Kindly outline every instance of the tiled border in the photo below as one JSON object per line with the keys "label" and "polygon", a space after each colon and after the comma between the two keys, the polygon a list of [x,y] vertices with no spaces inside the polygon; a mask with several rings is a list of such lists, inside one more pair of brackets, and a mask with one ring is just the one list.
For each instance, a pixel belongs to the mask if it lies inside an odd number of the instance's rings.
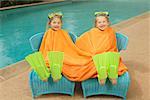
{"label": "tiled border", "polygon": [[0,11],[5,10],[13,9],[18,8],[26,7],[39,5],[53,3],[66,1],[64,0],[52,0],[48,2],[43,2],[30,4],[19,5],[7,7],[0,8]]}
{"label": "tiled border", "polygon": [[[30,69],[30,68],[26,61],[23,60],[21,61],[6,67],[2,69],[0,69],[0,82],[1,82],[14,76],[18,75],[18,74],[27,70]],[[142,20],[150,16],[150,12],[145,12],[147,13],[144,13],[140,15],[133,17],[129,19],[116,24],[111,27],[113,27],[118,31],[127,27],[140,21],[141,20]]]}

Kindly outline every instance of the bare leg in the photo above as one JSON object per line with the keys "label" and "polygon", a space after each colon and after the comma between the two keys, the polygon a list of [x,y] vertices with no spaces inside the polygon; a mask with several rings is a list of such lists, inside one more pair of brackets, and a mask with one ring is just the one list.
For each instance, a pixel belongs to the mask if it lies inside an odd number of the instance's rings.
{"label": "bare leg", "polygon": [[101,79],[103,80],[99,80],[100,85],[104,85],[106,80],[107,79]]}
{"label": "bare leg", "polygon": [[118,84],[117,83],[117,79],[110,79],[111,83],[114,85]]}
{"label": "bare leg", "polygon": [[44,79],[43,82],[47,82],[48,80],[49,79]]}
{"label": "bare leg", "polygon": [[61,79],[56,79],[58,80],[54,80],[52,81],[57,82]]}

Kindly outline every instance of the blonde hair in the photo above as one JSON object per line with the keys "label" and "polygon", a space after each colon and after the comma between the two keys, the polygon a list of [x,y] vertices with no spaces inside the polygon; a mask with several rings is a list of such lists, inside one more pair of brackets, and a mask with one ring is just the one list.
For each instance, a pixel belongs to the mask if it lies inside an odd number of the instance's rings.
{"label": "blonde hair", "polygon": [[50,18],[48,17],[50,23],[54,18],[60,18],[60,19],[62,23],[62,16],[58,15],[54,15],[54,16]]}
{"label": "blonde hair", "polygon": [[48,16],[48,20],[46,26],[46,31],[50,28],[49,26],[49,22],[50,24],[51,22],[54,18],[60,18],[62,24],[62,16],[58,15],[54,15],[54,16],[50,18]]}
{"label": "blonde hair", "polygon": [[110,22],[109,19],[109,15],[105,14],[97,14],[95,17],[95,24],[94,22],[95,25],[94,26],[96,27],[96,22],[97,22],[96,18],[102,16],[106,18],[108,22]]}

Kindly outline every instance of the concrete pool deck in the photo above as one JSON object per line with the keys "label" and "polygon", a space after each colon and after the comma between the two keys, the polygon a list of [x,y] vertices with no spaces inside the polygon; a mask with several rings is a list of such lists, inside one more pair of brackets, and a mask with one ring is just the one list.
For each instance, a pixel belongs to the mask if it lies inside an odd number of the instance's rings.
{"label": "concrete pool deck", "polygon": [[[129,19],[114,25],[113,26],[117,31],[123,33],[129,37],[129,42],[127,50],[122,52],[122,57],[124,62],[128,68],[131,79],[131,83],[127,96],[127,100],[150,100],[150,87],[149,89],[150,81],[150,62],[149,64],[150,56],[150,51],[149,53],[150,47],[150,40],[149,42],[150,36],[150,12],[148,12],[143,14]],[[25,61],[20,61],[22,62],[17,63],[12,66],[5,69],[0,70],[0,99],[5,100],[32,100],[31,92],[29,86],[28,80],[28,75],[30,71],[30,69],[28,65]],[[81,87],[78,83],[75,90],[75,95],[73,96],[64,95],[60,94],[53,94],[43,95],[36,98],[36,100],[54,100],[52,99],[61,100],[84,100],[83,95],[81,88]],[[92,96],[87,98],[87,99],[94,100],[121,100],[121,98],[112,96],[102,96],[98,95],[100,96]]]}

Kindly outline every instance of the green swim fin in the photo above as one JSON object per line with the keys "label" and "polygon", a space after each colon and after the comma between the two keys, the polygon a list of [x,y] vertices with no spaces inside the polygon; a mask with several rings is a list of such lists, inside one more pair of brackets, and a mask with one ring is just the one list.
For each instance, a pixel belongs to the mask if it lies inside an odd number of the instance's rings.
{"label": "green swim fin", "polygon": [[62,75],[61,75],[63,63],[64,55],[64,53],[59,51],[51,51],[49,52],[48,53],[48,59],[50,66],[51,74],[54,81],[61,79]]}
{"label": "green swim fin", "polygon": [[117,52],[108,52],[109,62],[108,73],[108,77],[112,79],[114,79],[118,78],[118,68],[119,64],[120,54]]}
{"label": "green swim fin", "polygon": [[31,54],[26,57],[25,58],[25,59],[35,71],[38,75],[41,80],[43,80],[47,79],[50,75],[50,73],[46,65],[43,57],[41,52],[36,52],[32,54]]}
{"label": "green swim fin", "polygon": [[96,67],[96,69],[98,73],[98,80],[106,79],[107,77],[107,67],[109,63],[108,64],[107,57],[107,53],[102,53],[104,54],[98,54],[94,56],[93,55],[93,60]]}

